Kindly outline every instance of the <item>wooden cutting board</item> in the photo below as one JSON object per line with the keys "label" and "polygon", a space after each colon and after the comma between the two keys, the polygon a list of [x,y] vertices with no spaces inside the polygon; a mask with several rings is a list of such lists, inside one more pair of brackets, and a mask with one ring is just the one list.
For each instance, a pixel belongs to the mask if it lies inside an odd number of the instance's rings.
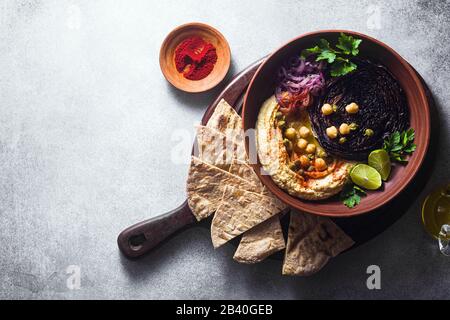
{"label": "wooden cutting board", "polygon": [[[336,218],[332,220],[337,224],[355,241],[355,245],[352,249],[372,239],[384,231],[406,213],[410,206],[423,189],[428,179],[428,173],[433,166],[435,157],[439,130],[438,125],[436,108],[430,91],[424,81],[424,85],[427,89],[433,123],[429,151],[422,167],[412,183],[399,195],[385,207],[367,214],[350,218]],[[195,224],[196,220],[188,206],[186,200],[181,206],[169,212],[134,225],[121,232],[118,237],[118,245],[122,253],[129,258],[138,258],[145,254],[178,232]],[[237,75],[233,79],[209,106],[202,119],[202,125],[206,124],[220,100],[224,99],[240,113],[245,93],[250,81],[260,65],[266,58],[262,58],[248,67]],[[289,215],[285,215],[281,222],[286,236],[289,220]],[[272,256],[276,259],[282,259],[282,252]],[[237,246],[239,238],[231,242]],[[202,224],[209,228],[210,221]]]}

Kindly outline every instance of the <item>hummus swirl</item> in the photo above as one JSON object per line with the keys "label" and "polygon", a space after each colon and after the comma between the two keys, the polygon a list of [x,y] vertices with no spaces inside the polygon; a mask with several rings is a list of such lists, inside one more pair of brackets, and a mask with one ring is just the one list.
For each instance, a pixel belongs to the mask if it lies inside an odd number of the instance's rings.
{"label": "hummus swirl", "polygon": [[259,158],[264,170],[269,174],[275,183],[290,194],[299,198],[307,200],[321,200],[329,198],[340,192],[348,179],[349,170],[353,163],[344,161],[337,159],[332,159],[332,165],[328,166],[327,170],[317,175],[316,179],[313,174],[301,175],[291,169],[289,165],[290,157],[283,142],[283,137],[281,129],[276,126],[275,121],[279,106],[274,95],[272,97],[265,101],[259,113],[256,128],[257,146]]}

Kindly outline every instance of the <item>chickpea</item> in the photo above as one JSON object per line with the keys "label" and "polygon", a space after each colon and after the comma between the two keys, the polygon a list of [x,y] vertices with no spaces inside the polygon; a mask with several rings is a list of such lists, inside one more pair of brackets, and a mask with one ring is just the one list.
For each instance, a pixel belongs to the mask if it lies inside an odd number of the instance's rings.
{"label": "chickpea", "polygon": [[371,129],[365,129],[364,134],[364,136],[371,137],[374,135],[374,131]]}
{"label": "chickpea", "polygon": [[297,142],[297,147],[302,150],[306,149],[307,145],[308,145],[308,141],[304,139],[299,139],[298,144]]}
{"label": "chickpea", "polygon": [[331,139],[335,139],[338,135],[338,131],[336,127],[334,126],[327,128],[326,131],[327,136]]}
{"label": "chickpea", "polygon": [[301,163],[299,159],[296,160],[292,163],[291,163],[289,167],[292,171],[297,172],[301,167]]}
{"label": "chickpea", "polygon": [[353,131],[357,130],[359,126],[355,123],[351,123],[349,126],[351,131]]}
{"label": "chickpea", "polygon": [[309,154],[311,154],[315,153],[316,147],[314,144],[308,144],[306,148],[306,152]]}
{"label": "chickpea", "polygon": [[329,104],[324,104],[321,109],[323,115],[327,116],[332,114],[334,112],[333,107]]}
{"label": "chickpea", "polygon": [[328,156],[324,149],[320,147],[318,149],[317,147],[316,156],[319,158],[326,158]]}
{"label": "chickpea", "polygon": [[286,138],[292,141],[297,139],[297,131],[293,128],[288,128],[286,129],[284,134]]}
{"label": "chickpea", "polygon": [[276,119],[278,120],[282,120],[284,117],[283,113],[282,113],[278,111],[276,114]]}
{"label": "chickpea", "polygon": [[283,139],[285,140],[283,142],[285,147],[288,152],[291,152],[293,148],[293,145],[291,141],[287,139]]}
{"label": "chickpea", "polygon": [[341,135],[347,135],[349,134],[351,130],[349,125],[345,123],[342,123],[339,128],[339,131]]}
{"label": "chickpea", "polygon": [[300,163],[303,168],[306,168],[310,166],[310,161],[308,157],[304,155],[302,155],[299,160],[300,160]]}
{"label": "chickpea", "polygon": [[339,139],[339,143],[342,144],[346,143],[347,142],[347,138],[343,137]]}
{"label": "chickpea", "polygon": [[300,132],[300,136],[303,138],[308,138],[310,136],[311,132],[307,127],[303,126],[302,126],[299,131]]}
{"label": "chickpea", "polygon": [[293,163],[289,165],[289,169],[295,172],[298,170],[297,164],[295,163]]}
{"label": "chickpea", "polygon": [[358,112],[359,110],[359,106],[355,103],[354,102],[350,104],[345,107],[346,111],[350,114],[354,114]]}
{"label": "chickpea", "polygon": [[317,158],[314,163],[315,167],[318,171],[323,171],[327,169],[327,165],[324,159],[320,158]]}

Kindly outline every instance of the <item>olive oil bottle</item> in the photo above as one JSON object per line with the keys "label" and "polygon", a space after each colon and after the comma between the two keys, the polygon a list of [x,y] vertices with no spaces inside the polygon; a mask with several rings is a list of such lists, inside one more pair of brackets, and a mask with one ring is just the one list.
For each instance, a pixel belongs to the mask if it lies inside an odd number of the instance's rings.
{"label": "olive oil bottle", "polygon": [[439,240],[440,249],[443,254],[450,255],[450,184],[439,188],[430,194],[424,201],[422,209],[422,221],[427,232],[435,238]]}
{"label": "olive oil bottle", "polygon": [[425,200],[422,209],[422,217],[425,228],[428,233],[437,239],[443,225],[450,225],[450,184],[439,188],[430,194]]}

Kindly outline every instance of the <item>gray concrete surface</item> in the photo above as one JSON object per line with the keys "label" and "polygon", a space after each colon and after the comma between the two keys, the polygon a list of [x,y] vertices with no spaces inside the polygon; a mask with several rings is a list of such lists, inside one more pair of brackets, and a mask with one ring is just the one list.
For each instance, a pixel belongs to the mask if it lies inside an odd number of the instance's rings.
{"label": "gray concrete surface", "polygon": [[[347,1],[342,0],[310,1],[209,1],[42,0],[1,0],[0,9],[0,298],[53,299],[151,299],[174,298],[210,299],[262,298],[285,299],[336,298],[347,299],[376,298],[450,298],[449,259],[439,254],[436,243],[423,232],[420,217],[420,205],[425,195],[438,185],[449,181],[450,71],[450,1]],[[376,37],[392,46],[421,73],[432,89],[438,103],[440,137],[437,161],[426,187],[402,219],[376,239],[334,260],[319,274],[310,278],[285,278],[280,275],[281,262],[269,260],[256,266],[239,266],[231,260],[234,248],[230,245],[214,252],[207,228],[196,227],[179,235],[140,261],[130,262],[120,256],[116,244],[117,234],[126,226],[172,209],[183,201],[189,150],[172,150],[200,119],[207,105],[221,89],[198,95],[183,94],[167,84],[159,70],[158,59],[159,46],[168,32],[177,25],[191,21],[202,21],[216,26],[230,41],[233,63],[230,76],[291,38],[307,31],[330,28],[345,28],[363,32]],[[369,291],[366,286],[366,267],[379,264],[382,272],[382,290]],[[79,266],[81,274],[80,289],[70,290],[67,285],[67,268],[71,265]]]}

